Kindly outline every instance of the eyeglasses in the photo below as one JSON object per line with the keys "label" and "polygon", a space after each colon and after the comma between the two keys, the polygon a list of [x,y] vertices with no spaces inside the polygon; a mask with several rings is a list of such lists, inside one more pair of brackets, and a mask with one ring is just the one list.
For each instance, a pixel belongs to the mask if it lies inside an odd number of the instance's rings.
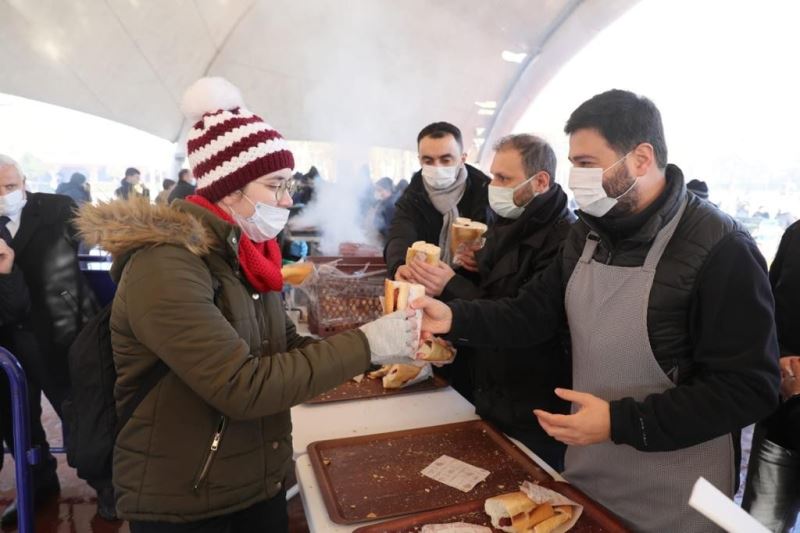
{"label": "eyeglasses", "polygon": [[262,184],[275,193],[275,198],[277,204],[287,195],[291,197],[297,190],[298,186],[297,181],[292,179],[282,181],[278,184],[272,183],[264,183]]}

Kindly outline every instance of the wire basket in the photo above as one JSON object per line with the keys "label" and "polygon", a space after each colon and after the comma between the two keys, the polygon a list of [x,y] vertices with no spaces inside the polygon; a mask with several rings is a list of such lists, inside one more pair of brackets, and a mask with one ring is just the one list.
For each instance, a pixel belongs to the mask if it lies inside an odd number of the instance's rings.
{"label": "wire basket", "polygon": [[387,271],[382,261],[375,262],[374,258],[321,258],[309,258],[316,264],[315,271],[300,287],[309,297],[309,332],[323,337],[354,328],[378,318],[383,314],[381,299],[384,293],[384,282]]}

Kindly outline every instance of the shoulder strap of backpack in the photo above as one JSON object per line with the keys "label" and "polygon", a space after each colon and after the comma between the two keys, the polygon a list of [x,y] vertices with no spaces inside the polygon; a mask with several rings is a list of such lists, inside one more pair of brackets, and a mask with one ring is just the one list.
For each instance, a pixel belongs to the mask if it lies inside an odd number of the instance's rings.
{"label": "shoulder strap of backpack", "polygon": [[[138,390],[136,392],[123,407],[117,419],[115,430],[116,437],[132,416],[135,410],[147,395],[170,370],[168,366],[159,358],[157,363],[151,367],[145,375]],[[217,278],[212,275],[212,286],[214,293],[214,304],[218,305],[217,301],[221,291],[221,283]]]}

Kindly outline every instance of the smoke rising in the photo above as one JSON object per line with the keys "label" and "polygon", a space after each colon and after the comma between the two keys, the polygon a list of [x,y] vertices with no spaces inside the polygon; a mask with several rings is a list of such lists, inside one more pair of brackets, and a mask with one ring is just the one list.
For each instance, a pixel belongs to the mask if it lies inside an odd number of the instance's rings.
{"label": "smoke rising", "polygon": [[316,227],[321,235],[320,250],[324,255],[338,255],[340,243],[351,242],[379,246],[379,241],[370,229],[365,226],[365,216],[374,199],[373,192],[374,188],[365,156],[368,150],[347,145],[339,145],[335,180],[316,179],[314,198],[297,217],[292,219],[291,224],[294,228],[309,227]]}

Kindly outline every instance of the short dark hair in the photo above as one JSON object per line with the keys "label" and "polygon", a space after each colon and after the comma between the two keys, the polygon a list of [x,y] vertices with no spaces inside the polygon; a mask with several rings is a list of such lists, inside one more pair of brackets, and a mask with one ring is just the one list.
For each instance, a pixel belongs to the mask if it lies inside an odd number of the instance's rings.
{"label": "short dark hair", "polygon": [[557,161],[555,153],[551,146],[543,139],[537,136],[529,134],[512,134],[501,138],[496,143],[494,147],[494,151],[514,150],[519,153],[528,178],[541,171],[546,171],[549,175],[549,184],[555,183],[555,176]]}
{"label": "short dark hair", "polygon": [[580,105],[571,115],[564,128],[565,133],[571,134],[581,129],[596,129],[606,140],[612,148],[620,154],[624,154],[632,150],[639,144],[646,142],[653,146],[657,164],[662,170],[667,164],[667,149],[660,112],[652,101],[629,91],[614,89],[594,96]]}
{"label": "short dark hair", "polygon": [[428,137],[436,139],[442,138],[448,135],[452,135],[458,143],[461,150],[463,150],[463,143],[462,134],[459,128],[447,122],[435,122],[428,125],[421,130],[418,135],[417,140],[418,145],[423,138]]}
{"label": "short dark hair", "polygon": [[181,169],[178,174],[178,179],[183,179],[184,177],[189,171],[188,169]]}
{"label": "short dark hair", "polygon": [[176,182],[171,179],[167,178],[162,181],[162,187],[165,191],[175,185]]}
{"label": "short dark hair", "polygon": [[375,187],[381,188],[390,192],[393,192],[394,188],[394,184],[390,177],[383,177],[375,182]]}
{"label": "short dark hair", "polygon": [[126,169],[125,173],[125,177],[133,176],[134,175],[141,174],[139,170],[133,167],[130,167]]}

